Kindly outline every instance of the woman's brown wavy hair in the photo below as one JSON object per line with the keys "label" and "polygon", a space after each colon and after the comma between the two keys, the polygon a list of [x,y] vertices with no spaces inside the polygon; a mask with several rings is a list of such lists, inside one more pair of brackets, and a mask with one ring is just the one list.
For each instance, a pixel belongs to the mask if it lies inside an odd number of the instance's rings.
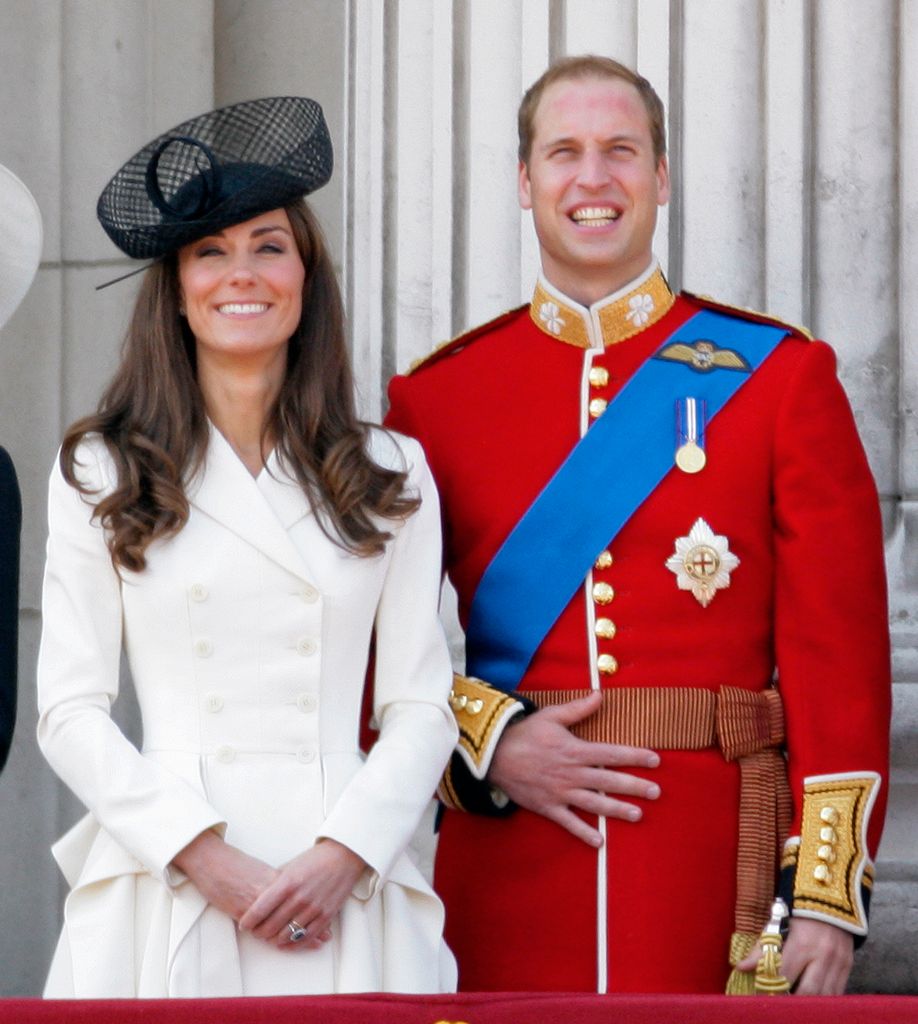
{"label": "woman's brown wavy hair", "polygon": [[[181,315],[177,260],[174,253],[146,271],[122,349],[121,363],[93,414],[77,421],[66,432],[59,461],[66,480],[85,494],[94,494],[77,476],[77,448],[87,434],[101,435],[117,469],[117,487],[98,501],[93,517],[104,526],[114,566],[142,572],[149,544],[180,532],[190,514],[184,485],[202,465],[210,432],[202,394],[196,380],[195,338]],[[264,437],[273,437],[278,454],[300,483],[328,538],[362,557],[380,552],[392,534],[379,526],[378,519],[405,519],[419,507],[419,499],[403,493],[407,473],[379,467],[367,454],[368,425],[356,418],[353,381],[345,340],[343,308],[336,277],[321,231],[305,200],[285,207],[306,272],[300,323],[289,341],[286,377],[265,423]]]}

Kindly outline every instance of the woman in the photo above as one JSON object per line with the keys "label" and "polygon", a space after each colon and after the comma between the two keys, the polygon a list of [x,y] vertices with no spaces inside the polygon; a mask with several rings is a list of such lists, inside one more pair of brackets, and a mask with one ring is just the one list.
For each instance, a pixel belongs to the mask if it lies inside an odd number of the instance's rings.
{"label": "woman", "polygon": [[[9,753],[15,723],[17,703],[18,602],[21,499],[14,466],[6,450],[0,446],[0,771],[4,767]],[[7,322],[27,293],[38,267],[42,248],[42,223],[38,206],[26,186],[7,168],[0,164],[0,329]]]}
{"label": "woman", "polygon": [[[50,763],[90,810],[53,851],[72,888],[45,995],[90,997],[259,995],[369,990],[434,991],[455,987],[455,967],[442,941],[442,906],[404,852],[456,739],[447,700],[452,672],[437,614],[440,564],[438,502],[419,446],[356,421],[337,284],[320,233],[301,197],[328,180],[331,147],[319,106],[307,99],[279,98],[239,104],[187,121],[141,150],[108,184],[98,204],[103,226],[128,255],[156,258],[141,286],[119,369],[94,414],[69,428],[50,484],[50,528],[39,673],[39,741]],[[135,750],[109,717],[124,647],[144,720],[142,751]],[[376,744],[364,762],[356,746],[361,697],[374,628]]]}

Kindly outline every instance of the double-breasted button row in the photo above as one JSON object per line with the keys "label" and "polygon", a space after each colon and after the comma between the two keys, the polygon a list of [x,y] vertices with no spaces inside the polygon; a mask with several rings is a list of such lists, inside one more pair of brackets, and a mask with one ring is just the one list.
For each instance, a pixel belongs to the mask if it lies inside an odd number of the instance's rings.
{"label": "double-breasted button row", "polygon": [[[225,706],[225,700],[220,694],[213,692],[203,694],[202,701],[202,705],[205,710],[210,713],[217,713],[223,710]],[[306,693],[301,693],[296,700],[296,705],[299,711],[306,713],[311,713],[316,710],[318,703],[317,699],[313,695]]]}
{"label": "double-breasted button row", "polygon": [[[209,589],[204,583],[196,582],[189,587],[188,593],[191,600],[198,603],[206,601],[209,597]],[[311,584],[305,583],[299,591],[298,595],[306,604],[314,604],[320,599],[320,592]]]}
{"label": "double-breasted button row", "polygon": [[[217,747],[215,751],[216,760],[220,763],[225,764],[229,764],[235,761],[237,754],[237,750],[230,745],[222,744]],[[301,745],[295,752],[295,757],[300,763],[309,764],[315,761],[317,754],[315,749],[305,745]]]}
{"label": "double-breasted button row", "polygon": [[[189,589],[189,597],[194,601],[200,603],[207,600],[210,596],[210,592],[204,583],[193,583]],[[299,596],[308,604],[315,604],[319,599],[321,595],[317,589],[309,583],[305,583],[299,591]]]}
{"label": "double-breasted button row", "polygon": [[[193,650],[196,657],[201,658],[208,658],[212,656],[215,649],[213,641],[207,637],[200,637],[193,642]],[[318,642],[310,637],[301,637],[296,643],[296,650],[298,654],[304,657],[308,657],[316,654],[318,650]]]}

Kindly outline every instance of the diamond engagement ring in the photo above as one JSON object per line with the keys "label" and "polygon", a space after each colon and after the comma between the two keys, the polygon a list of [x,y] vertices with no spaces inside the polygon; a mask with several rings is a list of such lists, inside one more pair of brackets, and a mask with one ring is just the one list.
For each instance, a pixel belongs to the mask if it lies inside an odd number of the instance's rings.
{"label": "diamond engagement ring", "polygon": [[295,943],[303,939],[307,935],[307,930],[297,922],[295,920],[291,920],[287,926],[290,933],[290,941]]}

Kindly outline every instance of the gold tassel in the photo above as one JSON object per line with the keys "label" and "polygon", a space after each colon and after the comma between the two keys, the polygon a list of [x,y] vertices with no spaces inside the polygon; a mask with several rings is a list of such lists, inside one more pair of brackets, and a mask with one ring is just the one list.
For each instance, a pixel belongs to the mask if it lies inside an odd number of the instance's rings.
{"label": "gold tassel", "polygon": [[787,907],[783,900],[777,898],[772,905],[771,918],[762,933],[760,940],[762,951],[755,973],[755,994],[774,995],[789,994],[790,984],[781,972],[782,968],[782,950],[783,942],[781,932],[782,923],[788,915]]}
{"label": "gold tassel", "polygon": [[729,995],[746,995],[750,996],[755,994],[755,973],[750,971],[739,971],[735,965],[745,958],[752,950],[758,938],[754,933],[734,932],[731,938],[730,963],[733,967],[724,992]]}
{"label": "gold tassel", "polygon": [[762,954],[755,973],[754,988],[756,994],[773,995],[789,994],[790,986],[787,980],[781,973],[782,960],[781,949],[782,944],[780,936],[762,935]]}

